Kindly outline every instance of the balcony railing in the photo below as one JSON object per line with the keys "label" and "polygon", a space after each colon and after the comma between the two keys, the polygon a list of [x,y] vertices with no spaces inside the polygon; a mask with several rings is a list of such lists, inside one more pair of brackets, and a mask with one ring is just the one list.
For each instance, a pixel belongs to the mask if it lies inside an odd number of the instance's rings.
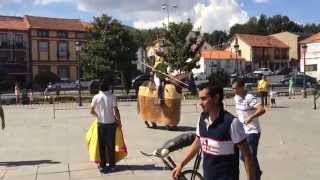
{"label": "balcony railing", "polygon": [[26,47],[26,43],[24,42],[13,42],[7,41],[9,42],[0,42],[0,49],[25,49]]}

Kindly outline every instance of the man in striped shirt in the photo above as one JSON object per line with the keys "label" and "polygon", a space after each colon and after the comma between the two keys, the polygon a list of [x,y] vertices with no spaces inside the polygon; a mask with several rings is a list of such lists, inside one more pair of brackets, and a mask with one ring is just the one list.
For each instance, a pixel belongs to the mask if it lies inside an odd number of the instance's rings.
{"label": "man in striped shirt", "polygon": [[220,87],[212,87],[208,84],[200,85],[199,99],[200,97],[200,104],[203,109],[197,128],[197,135],[186,156],[181,163],[177,164],[176,168],[173,170],[172,175],[174,179],[178,179],[180,173],[182,169],[197,153],[201,148],[203,152],[203,160],[204,180],[239,180],[239,149],[245,157],[245,164],[248,180],[253,180],[254,176],[252,156],[248,147],[244,130],[242,125],[237,118],[230,113],[224,110],[223,105],[223,89]]}
{"label": "man in striped shirt", "polygon": [[258,103],[256,97],[251,94],[247,93],[245,89],[244,88],[244,82],[236,79],[232,83],[232,87],[235,93],[235,97],[234,97],[237,115],[242,124],[243,124],[245,132],[247,136],[247,140],[251,153],[252,153],[255,166],[255,180],[260,180],[261,174],[262,174],[259,163],[257,157],[257,153],[258,147],[261,131],[260,124],[258,118],[260,116],[264,114],[265,110],[262,104]]}

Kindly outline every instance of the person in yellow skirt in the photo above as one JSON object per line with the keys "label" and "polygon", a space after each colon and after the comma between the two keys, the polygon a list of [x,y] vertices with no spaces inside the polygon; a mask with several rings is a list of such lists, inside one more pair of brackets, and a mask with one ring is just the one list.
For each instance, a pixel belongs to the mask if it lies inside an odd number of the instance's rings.
{"label": "person in yellow skirt", "polygon": [[[110,88],[111,80],[104,79],[101,83],[99,92],[93,97],[91,105],[91,109],[90,113],[96,117],[98,122],[98,136],[99,144],[100,158],[100,162],[98,167],[100,172],[104,173],[111,172],[115,170],[115,150],[116,128],[121,126],[120,113],[117,106],[116,97],[111,93]],[[109,164],[108,168],[106,165],[107,161],[106,156],[106,151],[107,149],[107,155]]]}

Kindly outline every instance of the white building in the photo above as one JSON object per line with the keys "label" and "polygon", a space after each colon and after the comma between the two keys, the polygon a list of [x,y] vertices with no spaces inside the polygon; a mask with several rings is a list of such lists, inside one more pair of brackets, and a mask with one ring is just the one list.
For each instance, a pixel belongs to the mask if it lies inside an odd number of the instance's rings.
{"label": "white building", "polygon": [[[305,69],[306,74],[315,78],[319,81],[320,79],[320,32],[319,32],[301,41],[300,42],[301,57],[300,62],[300,71],[303,72],[304,72]],[[305,48],[302,47],[305,45]],[[304,70],[304,66],[305,64],[305,68]],[[305,54],[305,59],[304,57]]]}
{"label": "white building", "polygon": [[236,54],[229,51],[217,50],[205,50],[201,52],[201,57],[198,63],[199,67],[200,68],[194,69],[192,71],[195,75],[200,74],[201,74],[206,77],[209,77],[211,73],[215,72],[219,70],[222,70],[230,74],[237,72],[239,73],[244,71],[245,66],[244,59]]}

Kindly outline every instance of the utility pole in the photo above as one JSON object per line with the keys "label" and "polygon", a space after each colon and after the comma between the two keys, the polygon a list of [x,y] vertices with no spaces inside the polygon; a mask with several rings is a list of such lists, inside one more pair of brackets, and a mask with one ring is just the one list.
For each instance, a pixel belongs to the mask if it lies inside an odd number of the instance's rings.
{"label": "utility pole", "polygon": [[176,4],[170,5],[170,3],[163,3],[162,2],[161,7],[163,10],[167,10],[167,30],[169,30],[170,16],[170,8],[178,8],[178,6]]}

